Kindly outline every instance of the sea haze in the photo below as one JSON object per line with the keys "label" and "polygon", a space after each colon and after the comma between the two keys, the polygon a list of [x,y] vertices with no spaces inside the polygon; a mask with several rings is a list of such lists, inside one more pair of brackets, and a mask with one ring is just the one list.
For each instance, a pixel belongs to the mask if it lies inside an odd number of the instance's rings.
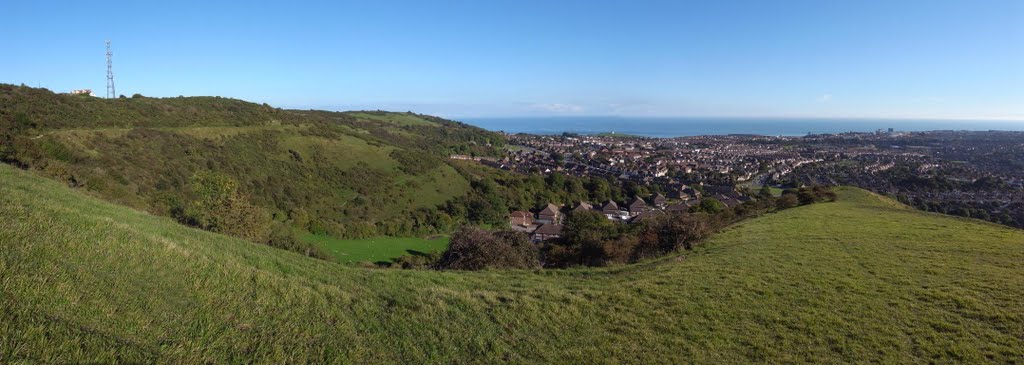
{"label": "sea haze", "polygon": [[891,128],[897,131],[955,130],[1003,130],[1024,131],[1024,121],[960,120],[863,119],[796,119],[774,118],[702,118],[598,117],[524,117],[520,118],[464,118],[459,120],[485,129],[512,133],[559,134],[565,132],[585,134],[608,133],[617,133],[653,137],[670,137],[704,135],[749,134],[780,136],[800,136],[808,134],[855,132],[869,132]]}

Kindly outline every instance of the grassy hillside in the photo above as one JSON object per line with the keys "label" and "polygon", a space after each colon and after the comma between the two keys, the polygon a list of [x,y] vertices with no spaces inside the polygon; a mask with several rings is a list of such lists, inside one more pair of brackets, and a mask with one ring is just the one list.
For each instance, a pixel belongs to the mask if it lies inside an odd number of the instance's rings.
{"label": "grassy hillside", "polygon": [[163,216],[184,215],[196,197],[192,177],[206,171],[224,175],[236,182],[244,200],[265,210],[276,221],[304,230],[344,237],[365,237],[377,235],[422,235],[447,231],[449,224],[462,218],[441,214],[439,206],[468,194],[471,183],[447,163],[451,153],[490,153],[503,143],[502,136],[471,126],[434,117],[409,113],[297,111],[217,97],[139,98],[106,99],[58,94],[42,89],[0,84],[0,161],[29,168],[112,201]]}
{"label": "grassy hillside", "polygon": [[1024,354],[1024,232],[995,225],[919,212],[856,189],[840,189],[840,202],[805,206],[746,221],[718,235],[696,251],[658,261],[616,268],[538,271],[444,272],[357,269],[202,231],[98,200],[44,178],[0,164],[0,362],[165,362],[479,363],[510,362],[547,363],[792,363],[910,362],[1021,363]]}

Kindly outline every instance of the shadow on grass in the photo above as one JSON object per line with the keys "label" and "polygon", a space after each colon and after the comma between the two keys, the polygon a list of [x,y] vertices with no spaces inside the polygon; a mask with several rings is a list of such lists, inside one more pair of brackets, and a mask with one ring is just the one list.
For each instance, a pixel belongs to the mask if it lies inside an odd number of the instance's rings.
{"label": "shadow on grass", "polygon": [[416,256],[422,257],[426,257],[430,256],[430,253],[420,251],[411,249],[407,249],[406,252],[411,255]]}

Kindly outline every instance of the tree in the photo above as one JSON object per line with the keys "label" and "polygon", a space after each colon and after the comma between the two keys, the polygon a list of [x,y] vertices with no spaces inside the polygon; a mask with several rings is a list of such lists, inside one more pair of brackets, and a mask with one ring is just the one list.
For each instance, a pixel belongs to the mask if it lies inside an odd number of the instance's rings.
{"label": "tree", "polygon": [[270,216],[265,210],[248,202],[238,190],[237,182],[228,176],[209,172],[199,172],[194,174],[191,180],[192,191],[195,197],[191,205],[184,210],[184,216],[178,217],[181,222],[208,230],[235,236],[262,243],[267,242],[270,232]]}
{"label": "tree", "polygon": [[555,190],[560,190],[564,189],[565,184],[566,180],[566,176],[560,173],[555,172],[547,176],[546,180],[547,186],[548,184],[548,189]]}
{"label": "tree", "polygon": [[562,232],[563,239],[561,245],[566,246],[576,257],[566,257],[565,260],[584,265],[601,265],[604,261],[605,254],[604,249],[604,242],[617,238],[616,226],[601,213],[594,211],[581,211],[569,214]]}
{"label": "tree", "polygon": [[554,152],[550,154],[551,159],[558,165],[562,165],[563,164],[565,160],[565,156],[561,153],[557,152]]}
{"label": "tree", "polygon": [[581,180],[582,179],[574,178],[573,179],[567,180],[565,184],[565,190],[567,194],[570,201],[580,201],[588,199],[587,192]]}
{"label": "tree", "polygon": [[603,214],[595,211],[580,211],[569,214],[566,220],[562,235],[565,241],[569,245],[580,245],[587,242],[600,241],[605,239],[612,235],[615,227]]}
{"label": "tree", "polygon": [[591,177],[585,186],[589,192],[591,200],[596,203],[600,203],[612,199],[609,182],[601,177]]}
{"label": "tree", "polygon": [[726,205],[718,200],[713,198],[703,198],[695,210],[698,212],[702,212],[712,214],[716,214],[721,212],[728,208]]}

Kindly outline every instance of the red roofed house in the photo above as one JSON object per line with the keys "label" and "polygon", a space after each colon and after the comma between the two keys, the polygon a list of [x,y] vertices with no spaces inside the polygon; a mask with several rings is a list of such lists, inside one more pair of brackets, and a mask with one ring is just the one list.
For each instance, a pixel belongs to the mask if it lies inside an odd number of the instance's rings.
{"label": "red roofed house", "polygon": [[513,226],[527,226],[532,225],[534,220],[532,214],[528,212],[524,211],[515,211],[510,214],[509,219],[509,224]]}

